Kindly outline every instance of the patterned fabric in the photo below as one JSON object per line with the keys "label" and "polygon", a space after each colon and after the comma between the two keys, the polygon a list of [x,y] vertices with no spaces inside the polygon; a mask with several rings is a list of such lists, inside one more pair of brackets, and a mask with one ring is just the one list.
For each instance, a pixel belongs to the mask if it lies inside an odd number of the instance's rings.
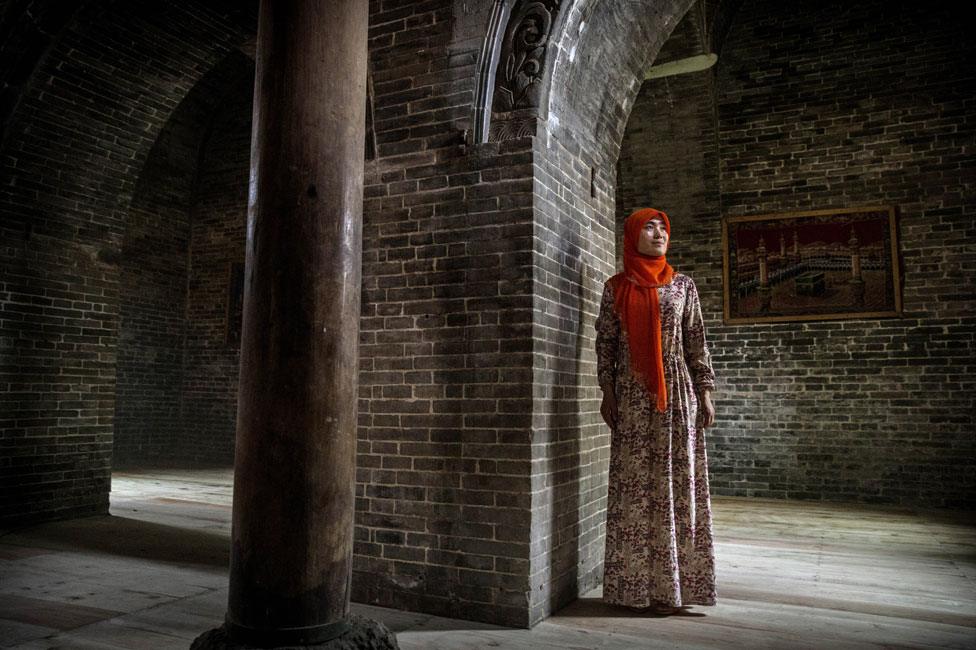
{"label": "patterned fabric", "polygon": [[669,400],[664,414],[654,409],[645,387],[630,374],[628,342],[615,312],[612,286],[606,283],[597,324],[598,377],[601,385],[613,384],[618,406],[618,422],[611,439],[604,581],[604,599],[607,603],[629,606],[714,604],[716,597],[711,515],[704,431],[700,427],[696,391],[714,387],[714,376],[706,343],[698,291],[690,277],[676,273],[671,284],[658,288],[665,374]]}

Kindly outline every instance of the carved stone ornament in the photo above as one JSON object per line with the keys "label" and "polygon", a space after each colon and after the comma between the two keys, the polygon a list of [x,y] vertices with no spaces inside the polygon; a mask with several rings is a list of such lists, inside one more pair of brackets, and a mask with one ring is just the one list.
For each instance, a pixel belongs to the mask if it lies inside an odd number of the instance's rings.
{"label": "carved stone ornament", "polygon": [[521,109],[538,107],[540,102],[539,92],[541,85],[546,53],[554,20],[558,12],[561,0],[533,0],[519,2],[514,8],[506,30],[497,72],[492,112],[507,113]]}
{"label": "carved stone ornament", "polygon": [[489,142],[497,142],[537,135],[537,128],[539,120],[536,109],[531,108],[500,114],[494,112],[489,131]]}

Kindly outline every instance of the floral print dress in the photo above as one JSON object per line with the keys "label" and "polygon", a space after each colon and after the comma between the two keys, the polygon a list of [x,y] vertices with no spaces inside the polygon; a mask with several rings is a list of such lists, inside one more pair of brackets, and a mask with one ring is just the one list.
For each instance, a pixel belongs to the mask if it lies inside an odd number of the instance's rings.
{"label": "floral print dress", "polygon": [[611,437],[603,600],[609,603],[634,607],[657,605],[679,606],[692,604],[713,605],[716,599],[713,543],[705,439],[700,423],[696,393],[715,385],[696,286],[690,277],[675,273],[671,283],[657,289],[661,312],[662,352],[668,396],[666,412],[657,412],[644,385],[630,373],[628,341],[615,311],[612,285],[606,283],[597,324],[598,375],[601,386],[614,385],[619,417]]}

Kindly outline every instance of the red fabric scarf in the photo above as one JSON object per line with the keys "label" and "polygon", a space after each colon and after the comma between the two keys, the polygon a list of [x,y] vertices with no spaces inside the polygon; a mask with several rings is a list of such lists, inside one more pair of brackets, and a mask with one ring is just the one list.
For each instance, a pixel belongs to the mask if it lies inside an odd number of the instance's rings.
{"label": "red fabric scarf", "polygon": [[657,288],[672,282],[674,272],[664,256],[652,257],[638,252],[638,243],[641,232],[649,221],[656,218],[662,220],[670,238],[670,223],[666,213],[646,207],[631,214],[625,224],[624,249],[624,271],[611,278],[612,288],[615,296],[614,305],[623,329],[628,335],[630,354],[630,367],[635,376],[643,382],[651,396],[656,396],[656,409],[662,412],[666,411],[667,395],[663,363],[660,311]]}

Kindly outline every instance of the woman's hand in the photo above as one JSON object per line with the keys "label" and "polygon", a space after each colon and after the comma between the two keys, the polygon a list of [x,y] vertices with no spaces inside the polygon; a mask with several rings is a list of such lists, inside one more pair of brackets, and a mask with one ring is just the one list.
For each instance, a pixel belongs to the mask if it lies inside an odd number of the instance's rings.
{"label": "woman's hand", "polygon": [[612,387],[607,387],[603,389],[603,397],[600,409],[601,416],[612,431],[615,430],[618,416],[617,403],[615,395]]}
{"label": "woman's hand", "polygon": [[711,390],[702,390],[700,403],[701,401],[702,428],[705,429],[713,425],[715,420],[715,411],[711,396]]}

